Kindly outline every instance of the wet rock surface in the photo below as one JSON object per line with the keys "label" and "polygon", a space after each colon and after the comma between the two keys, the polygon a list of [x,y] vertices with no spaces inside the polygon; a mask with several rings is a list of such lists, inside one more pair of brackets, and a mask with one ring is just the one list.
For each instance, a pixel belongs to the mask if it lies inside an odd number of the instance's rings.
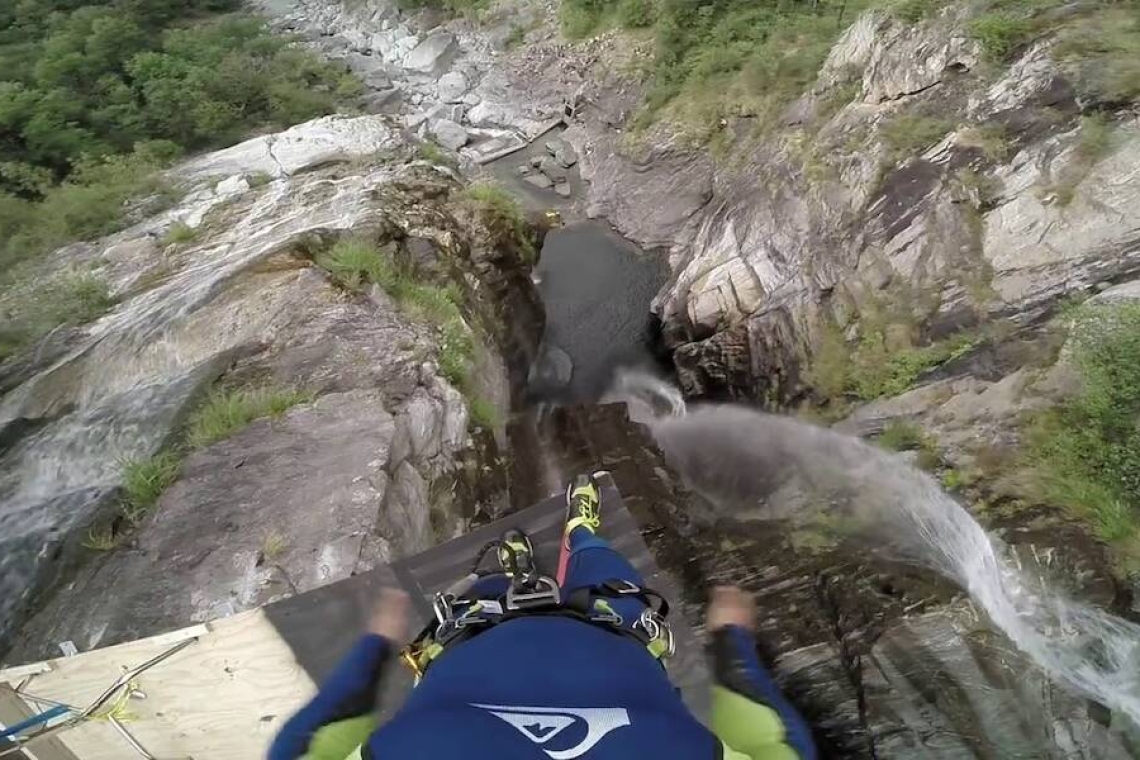
{"label": "wet rock surface", "polygon": [[[0,428],[5,435],[0,474],[5,633],[10,633],[32,602],[92,553],[78,545],[97,529],[127,530],[116,520],[122,460],[144,459],[179,438],[180,427],[210,386],[296,388],[317,398],[279,420],[257,422],[233,439],[188,454],[181,478],[125,546],[87,566],[33,619],[13,657],[32,658],[70,637],[88,648],[245,609],[426,547],[459,529],[465,519],[501,498],[506,484],[492,474],[482,486],[464,474],[482,447],[469,435],[467,401],[439,370],[439,328],[408,316],[393,299],[343,290],[312,264],[312,253],[343,235],[391,243],[389,251],[418,257],[421,270],[445,283],[462,267],[461,289],[479,282],[480,295],[469,295],[470,319],[515,308],[533,311],[528,273],[517,252],[480,227],[479,218],[448,199],[457,186],[446,171],[387,160],[369,164],[377,145],[395,146],[381,117],[322,120],[193,161],[173,172],[192,184],[186,199],[172,210],[107,239],[56,253],[61,268],[83,260],[123,295],[119,306],[87,328],[63,357],[42,354],[0,403]],[[506,408],[511,398],[509,372],[528,362],[542,321],[531,316],[520,331],[491,320],[467,390]],[[264,167],[265,146],[293,142],[288,175],[258,186],[231,180],[254,176]],[[199,226],[194,240],[155,255],[156,240],[175,221]],[[280,532],[276,570],[257,556],[270,525]],[[464,493],[459,507],[439,494]],[[346,141],[324,140],[332,126]],[[236,172],[215,185],[217,170]]]}
{"label": "wet rock surface", "polygon": [[[775,670],[779,682],[811,722],[824,757],[984,757],[1016,750],[1032,757],[1128,758],[1136,750],[1116,727],[1109,727],[1094,705],[1047,682],[1008,642],[993,634],[985,620],[954,588],[925,573],[872,560],[856,547],[821,545],[779,523],[758,522],[747,513],[720,513],[683,487],[643,429],[629,422],[621,405],[557,410],[534,427],[553,463],[521,458],[515,465],[515,482],[535,481],[531,493],[521,488],[513,495],[520,500],[537,496],[542,489],[541,471],[552,466],[562,473],[601,467],[611,471],[628,506],[645,527],[646,539],[663,570],[682,580],[681,610],[700,633],[707,584],[738,583],[755,594],[760,611],[760,636],[764,658]],[[1081,591],[1108,602],[1094,583]]]}
{"label": "wet rock surface", "polygon": [[[36,357],[0,374],[0,493],[20,507],[0,515],[3,578],[59,552],[70,558],[89,521],[116,503],[117,457],[155,452],[212,380],[270,379],[315,388],[318,399],[196,454],[134,543],[91,564],[32,621],[19,645],[20,657],[34,658],[66,637],[87,648],[234,611],[345,576],[462,527],[471,509],[431,510],[436,485],[450,489],[471,448],[464,403],[431,361],[439,336],[404,318],[383,291],[348,299],[296,254],[294,243],[362,229],[383,230],[431,272],[461,236],[438,205],[451,175],[368,163],[399,146],[401,129],[488,166],[533,207],[604,217],[631,241],[663,252],[670,274],[655,303],[680,381],[690,395],[775,404],[810,392],[806,374],[825,324],[851,339],[877,313],[907,311],[916,342],[995,319],[1009,319],[1017,329],[938,369],[906,394],[860,406],[839,427],[870,436],[897,420],[917,420],[936,437],[944,464],[967,469],[1015,445],[1016,420],[1048,403],[1065,379],[1042,319],[1066,293],[1124,283],[1103,297],[1126,297],[1140,268],[1139,122],[1129,113],[1110,114],[1116,134],[1111,151],[1087,167],[1080,156],[1078,87],[1044,42],[1029,47],[1002,73],[990,75],[961,15],[947,11],[908,29],[880,12],[861,15],[836,45],[812,89],[764,140],[743,143],[722,163],[663,127],[628,136],[645,87],[613,64],[628,43],[610,33],[575,45],[556,37],[548,7],[496,10],[483,25],[405,14],[386,2],[262,1],[273,21],[363,77],[368,118],[332,117],[189,162],[182,173],[202,181],[178,207],[128,233],[57,253],[60,263],[95,262],[127,304],[88,328],[54,334]],[[611,469],[665,569],[684,581],[683,613],[697,624],[709,580],[741,583],[758,595],[766,653],[784,686],[812,721],[826,755],[848,757],[1126,757],[1136,755],[1102,709],[1045,681],[952,586],[747,513],[720,513],[684,489],[639,428],[610,407],[557,411],[551,419],[515,418],[511,432],[510,504],[519,508],[545,496],[575,472]],[[507,315],[496,322],[484,389],[503,409],[522,396],[508,391],[508,378],[526,378],[551,398],[574,398],[584,380],[594,393],[615,359],[578,339],[604,341],[615,304],[640,319],[657,282],[646,292],[545,293],[555,318],[539,351],[543,317],[524,272],[476,237],[462,269],[488,288]],[[1081,527],[1051,512],[997,510],[985,522],[1026,568],[1103,607],[1127,608],[1131,591],[1114,580],[1104,550]],[[949,121],[943,136],[904,155],[894,155],[884,131],[893,119],[916,114]],[[508,509],[501,472],[455,491],[485,519]],[[209,233],[187,250],[161,251],[161,234],[177,221]],[[516,11],[526,13],[525,46],[505,50]],[[265,524],[287,526],[287,546],[267,553]],[[568,283],[551,256],[541,277],[545,289]],[[335,511],[334,519],[312,520],[314,500]],[[59,481],[48,498],[31,498],[43,481]],[[559,344],[550,338],[570,322],[580,328]],[[998,125],[1000,151],[978,129]],[[586,282],[584,262],[567,256],[568,267]],[[66,463],[43,454],[67,442]],[[185,540],[203,515],[211,528]],[[7,592],[2,617],[20,609]]]}

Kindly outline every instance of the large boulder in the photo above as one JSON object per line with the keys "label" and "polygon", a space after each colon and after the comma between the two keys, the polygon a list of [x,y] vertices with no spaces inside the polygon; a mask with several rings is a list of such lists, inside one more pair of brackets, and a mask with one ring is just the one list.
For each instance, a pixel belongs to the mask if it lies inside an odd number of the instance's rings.
{"label": "large boulder", "polygon": [[447,32],[437,32],[425,38],[403,57],[402,66],[406,69],[423,74],[438,76],[444,72],[454,60],[459,50],[455,36]]}
{"label": "large boulder", "polygon": [[451,150],[458,150],[468,143],[469,137],[468,133],[460,124],[448,119],[438,119],[431,124],[431,132],[440,144]]}
{"label": "large boulder", "polygon": [[243,173],[261,173],[276,177],[292,175],[316,167],[361,156],[373,155],[394,145],[398,137],[380,116],[329,116],[298,125],[280,133],[253,138],[227,149],[210,153],[181,165],[172,175],[178,179],[220,177]]}

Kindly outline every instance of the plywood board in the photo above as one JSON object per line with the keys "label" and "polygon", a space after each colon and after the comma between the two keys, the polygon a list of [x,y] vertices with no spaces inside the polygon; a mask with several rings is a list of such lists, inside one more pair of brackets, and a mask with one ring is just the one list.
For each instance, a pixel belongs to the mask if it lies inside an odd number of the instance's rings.
{"label": "plywood board", "polygon": [[[260,609],[214,622],[196,642],[136,678],[138,687],[146,699],[130,699],[126,706],[131,716],[122,722],[132,735],[151,754],[161,758],[193,758],[197,760],[247,760],[263,756],[273,736],[295,707],[311,697],[316,687]],[[172,637],[167,635],[50,661],[51,672],[35,676],[25,689],[38,696],[84,707],[97,698],[120,674],[169,649]],[[124,760],[136,754],[107,721],[91,721],[58,735],[59,740],[82,760]]]}

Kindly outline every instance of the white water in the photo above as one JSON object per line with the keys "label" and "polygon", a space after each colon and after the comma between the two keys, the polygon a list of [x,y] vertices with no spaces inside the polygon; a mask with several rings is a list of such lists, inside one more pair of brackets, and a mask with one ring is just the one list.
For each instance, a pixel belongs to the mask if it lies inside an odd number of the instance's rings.
{"label": "white water", "polygon": [[650,430],[669,461],[690,486],[728,514],[824,525],[832,531],[864,540],[878,554],[927,568],[961,586],[1004,634],[1051,677],[1140,723],[1140,626],[1074,600],[1029,578],[1010,565],[975,519],[941,489],[933,478],[909,465],[903,458],[833,431],[736,406],[701,406],[684,413],[675,388],[643,375],[627,382],[627,390],[660,396],[655,406],[678,410],[650,422]]}
{"label": "white water", "polygon": [[[287,288],[266,289],[254,298],[239,290],[242,282],[265,259],[290,248],[291,242],[312,230],[353,229],[374,214],[371,191],[392,176],[387,168],[365,176],[273,184],[255,198],[243,217],[185,256],[162,283],[129,299],[89,327],[81,345],[0,399],[0,430],[26,419],[43,424],[0,453],[0,642],[14,619],[12,611],[32,587],[51,553],[44,548],[82,526],[121,481],[122,460],[148,457],[160,447],[195,391],[215,377],[232,350],[263,341],[292,306]],[[180,209],[122,233],[120,239],[144,238],[180,213],[199,212],[217,202],[217,197],[197,204],[187,201]]]}

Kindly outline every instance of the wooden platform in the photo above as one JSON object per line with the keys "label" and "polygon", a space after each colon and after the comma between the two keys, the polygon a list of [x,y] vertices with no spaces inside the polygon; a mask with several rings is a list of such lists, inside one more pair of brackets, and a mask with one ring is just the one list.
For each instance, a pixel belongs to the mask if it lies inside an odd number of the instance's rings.
{"label": "wooden platform", "polygon": [[[315,692],[316,686],[358,636],[379,588],[397,583],[412,595],[421,624],[430,616],[430,596],[468,572],[477,550],[511,526],[530,534],[543,571],[553,575],[564,512],[563,497],[557,496],[440,546],[389,566],[254,610],[186,630],[0,672],[0,724],[10,725],[32,713],[33,706],[12,690],[23,682],[25,692],[83,708],[121,674],[169,648],[175,642],[194,637],[196,642],[137,678],[137,687],[147,698],[127,701],[130,718],[123,724],[146,750],[161,760],[248,760],[261,757],[283,721]],[[108,721],[90,722],[33,746],[37,760],[124,760],[139,756]],[[645,577],[648,585],[676,599],[671,582],[661,575],[617,489],[609,485],[603,491],[603,533]],[[707,678],[702,656],[685,621],[673,620],[679,650],[669,667],[674,682],[697,714],[704,716]],[[383,712],[389,714],[398,707],[412,682],[405,669],[393,666],[384,685]]]}

